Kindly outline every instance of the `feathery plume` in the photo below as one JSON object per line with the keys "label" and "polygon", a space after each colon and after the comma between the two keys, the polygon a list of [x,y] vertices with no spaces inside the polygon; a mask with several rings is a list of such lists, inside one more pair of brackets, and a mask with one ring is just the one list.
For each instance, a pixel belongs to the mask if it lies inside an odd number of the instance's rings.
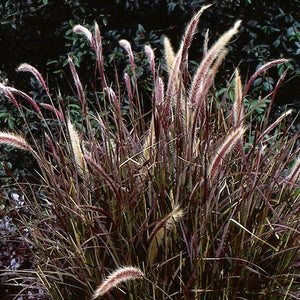
{"label": "feathery plume", "polygon": [[104,88],[106,86],[106,82],[104,72],[104,61],[102,47],[102,40],[99,27],[96,21],[95,24],[94,30],[95,40],[95,44],[96,42],[95,48],[96,54],[99,70],[100,75],[101,79],[102,88]]}
{"label": "feathery plume", "polygon": [[[197,100],[195,104],[197,106],[196,107],[193,113],[193,117],[191,125],[192,125],[191,131],[192,137],[191,135],[191,140],[194,140],[194,136],[196,123],[200,112],[201,112],[205,98],[209,90],[213,83],[216,73],[218,69],[228,52],[226,49],[221,51],[213,66],[210,70],[206,77],[206,80],[198,87],[196,96]],[[187,117],[187,127],[189,127],[189,120]]]}
{"label": "feathery plume", "polygon": [[183,210],[177,205],[167,216],[156,225],[148,240],[151,241],[149,246],[148,253],[148,265],[152,265],[155,257],[157,253],[158,248],[161,244],[166,230],[171,231],[176,223],[181,219],[184,214]]}
{"label": "feathery plume", "polygon": [[154,53],[151,47],[147,45],[145,47],[145,51],[147,55],[148,59],[150,63],[150,67],[153,75],[154,81],[155,79],[155,68]]}
{"label": "feathery plume", "polygon": [[[179,106],[180,104],[179,110],[184,110],[184,103],[182,103],[182,98],[180,92],[180,76],[185,72],[185,68],[187,63],[188,50],[190,46],[197,26],[201,15],[204,10],[210,6],[210,5],[201,8],[199,12],[195,15],[187,26],[181,45],[176,55],[173,60],[172,50],[170,56],[173,63],[171,66],[168,62],[169,75],[168,86],[166,100],[166,109],[165,109],[167,117],[169,112],[171,101],[175,101],[176,97],[179,97]],[[169,47],[167,39],[165,41]]]}
{"label": "feathery plume", "polygon": [[75,25],[73,28],[73,32],[76,33],[80,33],[82,34],[88,39],[92,46],[94,46],[94,40],[92,34],[89,29],[88,29],[85,27],[81,25]]}
{"label": "feathery plume", "polygon": [[126,51],[129,57],[129,58],[131,65],[132,71],[134,75],[135,76],[136,76],[136,72],[134,60],[133,53],[131,47],[131,45],[127,40],[123,39],[119,41],[120,46],[122,46]]}
{"label": "feathery plume", "polygon": [[161,77],[158,77],[157,82],[155,86],[155,106],[157,107],[163,102],[164,96],[164,83]]}
{"label": "feathery plume", "polygon": [[179,51],[175,57],[174,60],[169,76],[167,92],[166,93],[166,100],[165,107],[166,113],[169,113],[171,103],[172,99],[174,102],[174,98],[179,92],[179,84],[180,82],[179,75],[181,55],[182,50],[179,50]]}
{"label": "feathery plume", "polygon": [[175,58],[175,54],[170,41],[169,38],[168,39],[165,35],[164,40],[164,47],[165,59],[167,67],[169,74],[171,73],[172,68]]}
{"label": "feathery plume", "polygon": [[243,118],[244,117],[243,110],[243,106],[242,101],[243,97],[242,84],[240,75],[238,69],[236,69],[235,91],[235,99],[233,109],[233,113],[234,121],[235,125],[238,125]]}
{"label": "feathery plume", "polygon": [[69,119],[67,123],[70,138],[71,144],[73,151],[76,163],[80,174],[83,175],[84,175],[85,170],[87,170],[87,168],[83,154],[81,149],[79,136],[77,132]]}
{"label": "feathery plume", "polygon": [[272,67],[278,65],[278,64],[282,64],[288,62],[288,59],[279,59],[275,60],[265,64],[259,68],[258,69],[251,77],[248,82],[245,89],[244,94],[245,95],[247,94],[250,88],[250,87],[254,81],[261,73],[266,71]]}
{"label": "feathery plume", "polygon": [[207,55],[208,51],[209,34],[209,29],[208,28],[205,34],[204,40],[203,51],[203,57],[205,57]]}
{"label": "feathery plume", "polygon": [[226,139],[217,151],[210,164],[208,168],[208,174],[207,174],[210,181],[211,181],[217,176],[217,172],[224,158],[229,154],[236,144],[238,140],[240,140],[245,130],[243,127],[239,127],[239,128],[233,131]]}
{"label": "feathery plume", "polygon": [[153,115],[152,117],[149,129],[145,143],[143,147],[143,154],[146,160],[150,159],[150,148],[152,147],[154,140],[154,135],[155,129],[154,124],[154,120]]}
{"label": "feathery plume", "polygon": [[0,132],[0,144],[4,144],[18,148],[22,150],[30,151],[31,149],[31,148],[24,138],[17,134],[10,133],[4,132]]}
{"label": "feathery plume", "polygon": [[191,85],[188,102],[192,105],[196,102],[197,98],[198,91],[201,87],[206,78],[207,73],[208,73],[211,66],[215,60],[219,55],[230,40],[238,31],[241,22],[240,20],[235,23],[233,27],[223,34],[217,41],[210,49],[207,54],[202,61],[195,74]]}
{"label": "feathery plume", "polygon": [[185,32],[180,48],[182,51],[181,53],[180,70],[183,71],[187,63],[188,57],[188,49],[190,48],[197,26],[199,22],[200,17],[204,10],[205,10],[212,5],[206,5],[201,8],[193,17],[187,26]]}
{"label": "feathery plume", "polygon": [[35,77],[41,84],[45,90],[49,97],[49,92],[46,84],[42,76],[37,69],[30,65],[31,64],[26,63],[22,63],[22,65],[21,63],[17,69],[18,72],[28,72],[32,73]]}
{"label": "feathery plume", "polygon": [[132,101],[133,99],[133,94],[131,84],[129,75],[126,73],[125,72],[124,77],[125,82],[128,95],[129,100]]}
{"label": "feathery plume", "polygon": [[144,277],[144,273],[138,268],[129,266],[127,267],[122,267],[116,270],[107,277],[102,283],[95,291],[93,296],[92,299],[95,299],[107,293],[110,289],[115,287],[120,283],[125,281],[137,279],[142,278]]}

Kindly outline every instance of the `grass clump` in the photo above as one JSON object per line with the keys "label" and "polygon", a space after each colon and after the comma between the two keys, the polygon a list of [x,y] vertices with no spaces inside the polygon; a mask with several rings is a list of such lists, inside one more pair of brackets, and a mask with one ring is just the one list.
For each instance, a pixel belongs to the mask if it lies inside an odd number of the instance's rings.
{"label": "grass clump", "polygon": [[[38,174],[40,183],[36,186],[23,184],[17,185],[26,198],[24,207],[17,208],[19,237],[32,251],[31,267],[20,271],[5,270],[4,274],[10,278],[7,283],[21,286],[20,295],[29,290],[39,297],[58,299],[90,299],[99,295],[111,299],[230,299],[285,299],[299,297],[299,195],[299,166],[297,136],[290,136],[287,126],[283,126],[287,113],[271,124],[266,116],[260,124],[254,123],[256,109],[246,110],[243,103],[255,78],[272,66],[287,61],[283,59],[266,64],[258,70],[243,88],[242,78],[237,69],[235,79],[235,99],[233,104],[216,98],[210,92],[216,73],[227,53],[226,45],[238,32],[240,21],[221,36],[217,42],[205,51],[204,57],[195,74],[188,73],[188,52],[203,9],[188,24],[179,49],[176,54],[167,38],[165,42],[168,75],[165,81],[155,67],[154,53],[150,46],[145,47],[153,79],[151,121],[147,125],[142,111],[135,71],[134,55],[127,40],[120,41],[128,55],[131,66],[131,74],[124,74],[127,95],[120,94],[118,85],[109,84],[105,76],[99,27],[95,25],[94,34],[81,26],[76,26],[75,31],[86,36],[96,54],[96,64],[100,80],[98,84],[106,103],[102,106],[96,93],[93,102],[87,99],[75,67],[70,57],[69,62],[82,111],[83,120],[80,132],[77,124],[73,124],[63,103],[52,99],[49,90],[39,72],[25,63],[18,70],[31,72],[41,82],[50,101],[40,106],[53,112],[53,120],[44,119],[43,110],[35,108],[45,128],[45,143],[41,144],[32,137],[32,142],[27,142],[15,135],[0,134],[0,144],[12,140],[11,146],[24,145],[23,150],[30,151],[39,165]],[[17,103],[10,88],[0,86],[9,99],[13,101],[22,113],[22,106]],[[125,117],[122,113],[122,97],[128,97],[130,111]],[[129,283],[130,287],[116,285],[129,279],[140,279]],[[97,107],[97,113],[91,113],[91,105]],[[104,282],[105,275],[116,269]]]}

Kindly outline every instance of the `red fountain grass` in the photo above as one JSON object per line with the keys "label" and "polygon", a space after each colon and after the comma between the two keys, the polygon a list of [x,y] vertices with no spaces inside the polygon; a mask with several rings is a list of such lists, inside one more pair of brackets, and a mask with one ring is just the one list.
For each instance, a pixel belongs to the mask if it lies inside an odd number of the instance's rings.
{"label": "red fountain grass", "polygon": [[[125,79],[124,86],[108,82],[105,75],[100,31],[97,23],[93,33],[81,25],[75,26],[74,31],[85,35],[95,53],[98,81],[92,85],[100,87],[100,92],[95,90],[95,99],[87,99],[85,92],[88,87],[83,87],[71,57],[69,63],[82,111],[82,122],[77,125],[58,96],[52,99],[42,75],[30,65],[22,64],[18,70],[31,72],[44,88],[51,103],[34,104],[32,99],[11,88],[0,84],[0,91],[22,111],[23,107],[13,93],[28,100],[45,130],[45,144],[35,139],[30,132],[29,120],[23,115],[29,134],[28,139],[17,134],[0,132],[0,143],[31,152],[37,161],[39,169],[31,171],[39,177],[39,185],[17,183],[18,190],[25,196],[25,205],[14,208],[17,219],[14,225],[18,232],[18,242],[22,242],[30,252],[30,266],[25,270],[2,269],[0,275],[7,279],[3,284],[14,284],[20,287],[15,296],[34,294],[35,298],[56,299],[90,299],[102,296],[106,299],[257,299],[299,299],[299,228],[300,212],[299,189],[299,156],[298,135],[294,136],[289,132],[285,113],[273,123],[264,117],[259,127],[255,122],[257,113],[252,106],[245,107],[246,99],[251,102],[249,94],[252,82],[266,70],[287,60],[276,60],[261,66],[243,87],[244,74],[236,73],[235,86],[226,89],[235,93],[234,100],[218,98],[212,83],[227,52],[226,45],[238,32],[239,20],[209,48],[207,35],[205,39],[204,56],[195,74],[188,74],[188,53],[203,7],[188,24],[178,52],[174,53],[171,44],[165,38],[166,56],[168,73],[164,74],[156,67],[154,52],[149,45],[145,47],[153,79],[151,120],[145,130],[145,119],[142,113],[134,55],[129,41],[121,40],[120,44],[126,51],[131,69],[118,77]],[[128,280],[141,278],[130,283],[120,289],[119,284]],[[45,110],[53,112],[52,118],[44,118]],[[276,93],[284,77],[280,77],[274,93]],[[128,108],[124,107],[123,97],[127,97]],[[105,274],[116,269],[104,282]],[[266,96],[274,99],[275,94]],[[264,111],[266,117],[271,111]]]}

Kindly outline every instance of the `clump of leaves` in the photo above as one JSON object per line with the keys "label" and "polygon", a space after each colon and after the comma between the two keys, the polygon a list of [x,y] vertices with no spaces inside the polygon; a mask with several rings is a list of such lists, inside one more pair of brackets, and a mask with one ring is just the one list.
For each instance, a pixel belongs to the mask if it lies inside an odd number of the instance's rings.
{"label": "clump of leaves", "polygon": [[[19,294],[36,289],[36,299],[41,288],[53,299],[89,299],[93,296],[107,295],[108,299],[194,299],[202,296],[208,299],[256,299],[261,296],[270,299],[299,297],[299,230],[299,166],[297,136],[290,136],[287,126],[278,131],[289,111],[270,124],[266,115],[260,124],[252,123],[255,107],[246,110],[244,106],[253,82],[265,71],[275,65],[285,63],[285,59],[276,60],[260,67],[244,86],[239,71],[235,71],[235,92],[233,105],[215,97],[210,91],[217,71],[227,53],[226,45],[238,31],[240,24],[239,20],[209,48],[204,46],[204,57],[195,74],[188,74],[188,51],[204,6],[188,24],[178,52],[174,51],[169,41],[165,41],[168,76],[165,83],[154,63],[154,53],[150,46],[145,47],[153,82],[151,122],[147,124],[142,112],[133,53],[129,41],[121,40],[120,44],[128,54],[132,72],[124,74],[127,95],[119,94],[118,84],[110,84],[105,75],[100,31],[96,23],[93,33],[83,26],[76,26],[75,31],[86,35],[95,54],[97,67],[101,80],[98,85],[105,100],[105,107],[101,106],[96,92],[94,103],[99,103],[98,114],[92,114],[72,58],[68,58],[82,114],[82,131],[70,119],[68,111],[63,104],[52,99],[47,86],[40,73],[30,65],[24,64],[18,70],[31,72],[43,86],[50,102],[38,105],[28,96],[21,94],[34,108],[45,128],[45,144],[41,145],[33,139],[28,141],[18,134],[0,133],[0,142],[30,152],[39,165],[40,184],[36,186],[18,184],[26,199],[25,206],[16,210],[19,220],[16,224],[21,234],[26,227],[27,236],[20,234],[20,238],[32,251],[32,267],[23,271],[6,270],[5,275],[10,274],[12,282],[23,287]],[[13,96],[17,91],[3,85],[2,90],[18,109],[23,109]],[[116,288],[119,283],[136,278],[141,280],[131,282],[126,292]],[[129,113],[125,118],[122,113],[122,100],[125,96],[129,102]],[[43,116],[44,108],[53,112],[52,126]],[[106,274],[117,269],[104,281]]]}

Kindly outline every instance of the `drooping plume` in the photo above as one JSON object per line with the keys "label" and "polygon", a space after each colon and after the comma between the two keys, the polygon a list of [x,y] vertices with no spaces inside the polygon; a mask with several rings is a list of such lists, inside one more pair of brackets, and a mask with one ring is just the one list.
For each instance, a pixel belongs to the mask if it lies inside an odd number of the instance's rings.
{"label": "drooping plume", "polygon": [[223,34],[217,41],[208,51],[207,55],[205,56],[197,70],[196,74],[194,75],[190,90],[188,103],[192,105],[196,103],[199,90],[203,86],[206,79],[206,75],[208,74],[211,66],[217,57],[222,54],[226,45],[230,40],[238,31],[241,21],[237,21],[232,28]]}
{"label": "drooping plume", "polygon": [[226,156],[232,151],[238,140],[240,140],[245,130],[243,127],[239,127],[239,128],[233,131],[225,140],[216,152],[216,153],[212,159],[210,164],[208,168],[208,178],[210,181],[214,180],[217,175],[218,170]]}
{"label": "drooping plume", "polygon": [[107,277],[103,282],[95,291],[93,296],[93,300],[105,294],[111,289],[117,286],[119,283],[124,282],[130,280],[139,279],[144,277],[144,273],[138,268],[130,266],[126,267],[122,267],[116,270]]}
{"label": "drooping plume", "polygon": [[18,148],[22,150],[30,151],[31,149],[31,148],[25,139],[19,135],[11,133],[4,132],[0,132],[0,144],[3,144],[8,145],[13,147]]}

